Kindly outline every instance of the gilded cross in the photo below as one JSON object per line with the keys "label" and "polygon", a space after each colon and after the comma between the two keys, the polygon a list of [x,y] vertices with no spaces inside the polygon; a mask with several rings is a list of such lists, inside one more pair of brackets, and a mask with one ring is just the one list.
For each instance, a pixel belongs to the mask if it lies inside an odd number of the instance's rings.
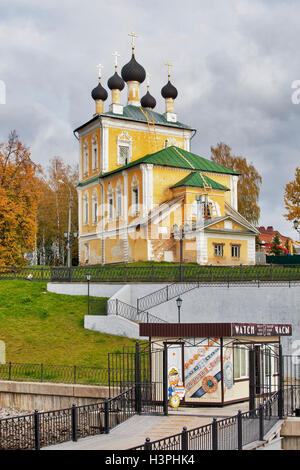
{"label": "gilded cross", "polygon": [[127,35],[131,36],[131,39],[132,51],[134,51],[135,45],[135,38],[139,37],[133,32],[132,32]]}
{"label": "gilded cross", "polygon": [[115,58],[115,70],[117,70],[118,61],[118,57],[120,57],[120,53],[119,55],[117,51],[116,51],[112,54]]}
{"label": "gilded cross", "polygon": [[169,62],[168,62],[165,64],[168,68],[168,80],[170,77],[171,67],[174,65]]}
{"label": "gilded cross", "polygon": [[99,64],[97,65],[98,71],[98,77],[100,81],[102,77],[102,68],[105,67],[101,64]]}
{"label": "gilded cross", "polygon": [[146,78],[147,88],[149,91],[150,84],[150,80],[151,76],[150,73],[146,73]]}

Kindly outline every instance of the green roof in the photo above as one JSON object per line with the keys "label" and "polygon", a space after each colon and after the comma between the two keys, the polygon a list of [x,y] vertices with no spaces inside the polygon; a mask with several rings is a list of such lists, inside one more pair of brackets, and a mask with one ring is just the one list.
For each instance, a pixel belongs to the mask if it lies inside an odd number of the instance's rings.
{"label": "green roof", "polygon": [[183,179],[171,187],[172,188],[180,187],[185,186],[192,187],[217,189],[220,190],[228,191],[230,189],[228,188],[206,176],[201,173],[196,172],[192,172]]}
{"label": "green roof", "polygon": [[[97,119],[102,116],[112,117],[112,118],[129,120],[137,122],[142,122],[147,123],[148,121],[153,122],[157,125],[159,125],[189,130],[193,131],[195,130],[191,127],[178,121],[173,123],[166,120],[164,115],[148,109],[135,106],[131,105],[126,105],[128,106],[124,106],[122,115],[113,113],[109,111],[101,114],[97,114],[93,116],[93,118],[88,121],[74,130],[75,133]],[[145,115],[145,113],[148,117],[148,120]]]}
{"label": "green roof", "polygon": [[210,160],[204,158],[175,146],[171,146],[152,154],[148,154],[138,159],[133,161],[126,165],[106,173],[102,175],[103,177],[142,163],[150,163],[156,165],[178,168],[216,173],[239,175],[236,171],[220,165]]}
{"label": "green roof", "polygon": [[121,119],[126,119],[143,122],[147,122],[147,119],[145,115],[146,114],[151,124],[154,120],[155,125],[161,125],[193,130],[191,127],[178,121],[173,123],[168,121],[167,120],[164,115],[148,109],[139,107],[131,105],[126,105],[128,106],[124,106],[122,115],[118,114],[115,114],[111,112],[106,112],[102,115]]}
{"label": "green roof", "polygon": [[96,176],[78,184],[78,186],[83,186],[92,182],[96,179],[105,177],[143,163],[148,163],[150,164],[183,169],[215,173],[238,175],[240,174],[233,170],[218,164],[210,160],[204,158],[175,146],[171,146],[152,154],[148,154],[142,157],[116,169]]}

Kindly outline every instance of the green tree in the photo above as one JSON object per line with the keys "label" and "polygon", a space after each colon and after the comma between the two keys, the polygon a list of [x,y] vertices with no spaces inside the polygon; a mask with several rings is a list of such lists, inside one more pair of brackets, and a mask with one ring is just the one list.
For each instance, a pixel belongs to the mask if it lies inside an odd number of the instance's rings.
{"label": "green tree", "polygon": [[282,250],[278,247],[281,246],[281,241],[279,237],[278,233],[276,233],[273,238],[272,241],[272,246],[270,250],[270,251],[273,255],[277,256],[282,254]]}
{"label": "green tree", "polygon": [[258,203],[262,178],[253,165],[248,163],[247,162],[246,158],[239,156],[235,156],[231,154],[231,148],[226,144],[220,141],[215,148],[211,146],[211,154],[212,152],[211,160],[217,163],[240,173],[237,189],[238,193],[238,211],[243,216],[252,224],[257,224],[260,216],[260,208]]}

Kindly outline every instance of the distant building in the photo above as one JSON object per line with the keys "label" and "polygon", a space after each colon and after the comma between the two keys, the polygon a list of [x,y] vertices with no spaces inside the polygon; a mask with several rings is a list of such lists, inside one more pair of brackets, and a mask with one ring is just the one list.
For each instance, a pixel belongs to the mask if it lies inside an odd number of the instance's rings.
{"label": "distant building", "polygon": [[282,250],[282,254],[286,255],[294,253],[293,241],[292,239],[281,234],[276,230],[274,230],[273,226],[269,226],[266,228],[263,226],[257,227],[259,234],[259,240],[260,250],[266,254],[271,254],[271,249],[273,245],[273,240],[275,235],[278,235],[281,242],[280,247]]}

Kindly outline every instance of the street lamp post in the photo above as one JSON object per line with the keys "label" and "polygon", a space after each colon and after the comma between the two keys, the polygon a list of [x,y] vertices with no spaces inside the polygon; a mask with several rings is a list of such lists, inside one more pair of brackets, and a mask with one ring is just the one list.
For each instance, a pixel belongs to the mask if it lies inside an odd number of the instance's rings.
{"label": "street lamp post", "polygon": [[298,219],[296,219],[293,221],[294,229],[300,234],[299,222]]}
{"label": "street lamp post", "polygon": [[180,323],[180,314],[182,302],[182,300],[179,296],[176,300],[178,311],[178,323]]}
{"label": "street lamp post", "polygon": [[75,240],[77,238],[78,234],[77,230],[74,230],[73,233],[70,231],[64,231],[64,235],[67,241],[68,248],[68,252],[67,263],[68,268],[71,268],[72,266],[72,250],[73,240]]}
{"label": "street lamp post", "polygon": [[173,229],[175,238],[179,239],[180,249],[180,281],[184,280],[183,279],[183,249],[184,231],[184,227],[174,224]]}
{"label": "street lamp post", "polygon": [[90,285],[91,274],[92,273],[88,272],[87,271],[86,278],[88,285],[88,314],[89,316],[90,304],[89,306],[90,302],[89,295],[90,291],[90,287],[89,283]]}

